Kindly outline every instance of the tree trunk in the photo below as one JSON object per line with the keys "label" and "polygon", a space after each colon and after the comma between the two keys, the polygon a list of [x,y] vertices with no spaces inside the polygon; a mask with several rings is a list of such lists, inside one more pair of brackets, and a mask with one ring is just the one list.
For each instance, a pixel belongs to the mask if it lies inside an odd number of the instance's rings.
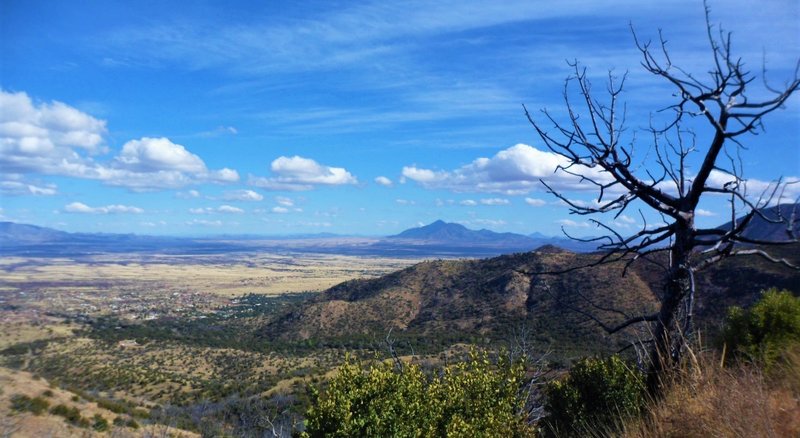
{"label": "tree trunk", "polygon": [[653,335],[653,343],[650,353],[650,362],[647,381],[649,393],[656,395],[660,392],[663,382],[664,374],[679,364],[683,350],[685,346],[690,327],[693,302],[693,281],[690,262],[691,249],[688,238],[689,232],[677,234],[675,243],[670,253],[671,259],[671,266],[670,271],[661,301],[658,319],[655,324]]}

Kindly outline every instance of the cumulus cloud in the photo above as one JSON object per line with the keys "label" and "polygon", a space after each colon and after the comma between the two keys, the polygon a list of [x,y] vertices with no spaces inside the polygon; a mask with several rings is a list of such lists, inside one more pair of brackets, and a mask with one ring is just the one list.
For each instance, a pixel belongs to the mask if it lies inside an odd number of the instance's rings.
{"label": "cumulus cloud", "polygon": [[717,214],[709,210],[699,208],[695,210],[695,214],[698,216],[705,217],[712,217],[717,216]]}
{"label": "cumulus cloud", "polygon": [[75,147],[93,152],[98,151],[103,141],[103,136],[106,132],[106,122],[92,117],[61,102],[56,101],[36,105],[25,92],[10,93],[0,89],[0,106],[4,109],[0,114],[0,136],[2,136],[2,155],[7,159],[19,159],[21,167],[25,167],[24,157],[34,157],[46,153],[54,153],[68,155],[70,150]]}
{"label": "cumulus cloud", "polygon": [[221,168],[223,169],[211,171],[204,175],[200,175],[204,178],[215,182],[226,183],[231,183],[239,181],[240,177],[237,171],[233,169],[227,168]]}
{"label": "cumulus cloud", "polygon": [[[777,181],[766,181],[755,178],[747,179],[740,181],[739,190],[745,192],[748,198],[754,202],[760,200],[766,201],[772,195],[771,204],[773,205],[777,203],[793,203],[800,199],[800,177],[794,176],[783,177],[779,187]],[[724,188],[732,184],[736,183],[736,177],[728,173],[716,169],[712,170],[706,182],[706,187],[719,188]]]}
{"label": "cumulus cloud", "polygon": [[459,202],[460,205],[467,206],[476,206],[477,204],[477,202],[471,199],[467,199]]}
{"label": "cumulus cloud", "polygon": [[290,212],[290,210],[288,208],[279,206],[276,206],[271,209],[272,212],[278,214],[285,214]]}
{"label": "cumulus cloud", "polygon": [[251,176],[248,182],[252,185],[271,190],[282,190],[297,191],[310,190],[317,186],[332,186],[357,184],[357,179],[344,168],[334,167],[319,164],[315,160],[298,156],[287,157],[282,155],[271,163],[270,169],[273,175],[272,177],[259,177]]}
{"label": "cumulus cloud", "polygon": [[395,202],[400,205],[415,205],[416,203],[416,202],[412,200],[400,199],[396,199]]}
{"label": "cumulus cloud", "polygon": [[110,214],[125,213],[140,214],[144,212],[144,210],[137,207],[121,205],[112,205],[97,207],[92,207],[80,202],[72,202],[64,207],[64,211],[70,213],[95,214]]}
{"label": "cumulus cloud", "polygon": [[106,123],[62,102],[39,103],[34,101],[24,92],[12,93],[0,89],[0,107],[4,108],[0,115],[0,170],[7,173],[60,175],[78,178],[98,180],[109,185],[120,186],[139,191],[182,187],[201,182],[229,183],[240,180],[238,173],[232,169],[209,170],[200,157],[166,138],[143,138],[126,142],[116,156],[102,161],[97,158],[110,153],[104,138],[107,132]]}
{"label": "cumulus cloud", "polygon": [[138,140],[131,140],[124,144],[120,153],[115,159],[120,167],[136,171],[147,172],[171,170],[195,173],[202,173],[207,171],[205,163],[198,156],[187,151],[184,146],[172,142],[166,138],[154,138],[144,137]]}
{"label": "cumulus cloud", "polygon": [[[542,189],[539,179],[543,180],[557,190],[597,190],[593,185],[580,182],[580,178],[561,172],[556,172],[557,168],[568,164],[564,158],[548,151],[542,151],[524,144],[517,144],[496,154],[490,158],[478,158],[471,163],[451,171],[425,169],[414,166],[407,166],[402,169],[403,178],[414,181],[427,188],[451,190],[457,192],[483,192],[516,195],[528,193],[533,190]],[[580,170],[573,167],[572,171],[582,173],[602,182],[609,182],[609,176],[595,169],[584,168]]]}
{"label": "cumulus cloud", "polygon": [[223,194],[223,199],[231,201],[259,201],[263,200],[263,196],[260,194],[252,190],[236,190],[232,191],[228,191]]}
{"label": "cumulus cloud", "polygon": [[393,182],[388,178],[384,176],[379,176],[374,179],[374,182],[378,184],[387,187],[393,186]]}
{"label": "cumulus cloud", "polygon": [[525,199],[525,203],[532,206],[537,207],[543,206],[547,204],[547,202],[541,199],[526,197]]}

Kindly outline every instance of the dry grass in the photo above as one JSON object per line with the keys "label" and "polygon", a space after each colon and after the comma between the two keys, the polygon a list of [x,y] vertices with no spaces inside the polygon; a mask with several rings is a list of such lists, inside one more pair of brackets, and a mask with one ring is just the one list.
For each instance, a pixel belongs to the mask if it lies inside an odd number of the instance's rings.
{"label": "dry grass", "polygon": [[368,257],[310,254],[282,254],[261,253],[251,254],[166,256],[102,255],[82,259],[52,258],[0,258],[0,286],[6,291],[27,290],[29,284],[46,285],[51,290],[67,292],[82,289],[86,293],[107,291],[109,285],[139,284],[157,291],[165,288],[194,290],[229,297],[251,292],[270,294],[307,291],[319,291],[349,279],[379,276],[417,262],[416,260],[385,257]]}
{"label": "dry grass", "polygon": [[731,367],[720,367],[720,357],[710,353],[701,354],[689,362],[670,385],[670,389],[663,400],[653,404],[643,418],[626,425],[623,436],[627,438],[680,437],[800,437],[800,348],[787,354],[788,361],[781,369],[766,375],[758,367],[748,364],[741,364]]}
{"label": "dry grass", "polygon": [[161,425],[143,425],[138,429],[134,429],[112,426],[108,432],[99,433],[87,428],[80,428],[66,423],[64,419],[46,412],[39,415],[15,412],[10,409],[10,399],[12,395],[20,394],[32,397],[41,396],[46,390],[52,394],[44,398],[53,406],[60,404],[78,408],[82,416],[89,418],[96,414],[101,415],[110,422],[119,415],[97,405],[96,403],[81,399],[77,401],[73,400],[74,393],[51,385],[43,378],[37,378],[25,371],[13,371],[0,367],[0,436],[4,437],[8,436],[21,438],[30,437],[145,437],[168,436],[187,438],[197,437],[197,434]]}

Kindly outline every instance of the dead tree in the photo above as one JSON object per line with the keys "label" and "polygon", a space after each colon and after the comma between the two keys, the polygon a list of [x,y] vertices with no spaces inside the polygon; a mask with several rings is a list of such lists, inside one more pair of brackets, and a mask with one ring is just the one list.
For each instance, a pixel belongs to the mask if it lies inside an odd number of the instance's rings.
{"label": "dead tree", "polygon": [[[668,120],[658,127],[652,121],[646,131],[645,151],[653,157],[647,163],[635,161],[633,156],[642,150],[642,139],[626,131],[626,106],[620,102],[626,78],[608,75],[607,100],[604,104],[594,95],[585,69],[576,62],[568,63],[574,72],[565,80],[564,95],[567,113],[561,122],[545,109],[541,120],[536,120],[525,108],[525,114],[544,144],[563,159],[564,164],[556,170],[573,176],[597,189],[596,203],[589,205],[571,200],[563,193],[542,181],[547,190],[568,205],[571,214],[584,215],[604,231],[604,236],[592,239],[604,253],[592,265],[618,262],[624,264],[623,274],[635,260],[645,260],[663,267],[665,284],[658,311],[650,315],[640,315],[615,324],[600,323],[606,332],[613,333],[639,323],[650,324],[649,363],[652,389],[656,388],[662,371],[679,361],[691,323],[695,289],[694,274],[727,256],[758,255],[790,266],[788,261],[775,259],[758,246],[798,242],[793,213],[767,217],[761,209],[780,202],[786,186],[779,179],[761,193],[749,193],[738,153],[746,137],[763,129],[762,118],[782,107],[800,85],[798,60],[792,79],[778,90],[764,80],[759,100],[751,100],[755,78],[731,52],[731,33],[714,30],[706,6],[706,23],[712,66],[708,76],[698,76],[673,64],[665,39],[660,33],[657,44],[640,41],[633,32],[635,45],[641,53],[643,69],[674,86],[677,101],[667,108]],[[702,198],[708,194],[723,195],[729,199],[731,224],[729,228],[697,229],[694,216]],[[748,238],[744,231],[755,217],[786,225],[786,239],[779,242]],[[634,235],[624,235],[601,219],[611,214],[616,219],[628,210],[638,209],[643,225]],[[664,223],[648,226],[642,209],[659,215]],[[725,184],[715,185],[708,180],[714,171],[726,176]],[[707,130],[708,144],[696,144],[700,128]],[[577,104],[570,99],[571,92],[580,97]]]}

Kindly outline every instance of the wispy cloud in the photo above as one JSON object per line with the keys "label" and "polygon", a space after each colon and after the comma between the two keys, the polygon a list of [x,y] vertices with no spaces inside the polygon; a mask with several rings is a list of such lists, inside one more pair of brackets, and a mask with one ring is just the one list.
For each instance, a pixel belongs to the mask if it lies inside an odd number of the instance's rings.
{"label": "wispy cloud", "polygon": [[96,207],[92,207],[80,202],[72,202],[64,207],[63,211],[67,213],[94,214],[114,214],[125,213],[140,214],[144,212],[144,210],[138,207],[122,205],[111,205]]}

